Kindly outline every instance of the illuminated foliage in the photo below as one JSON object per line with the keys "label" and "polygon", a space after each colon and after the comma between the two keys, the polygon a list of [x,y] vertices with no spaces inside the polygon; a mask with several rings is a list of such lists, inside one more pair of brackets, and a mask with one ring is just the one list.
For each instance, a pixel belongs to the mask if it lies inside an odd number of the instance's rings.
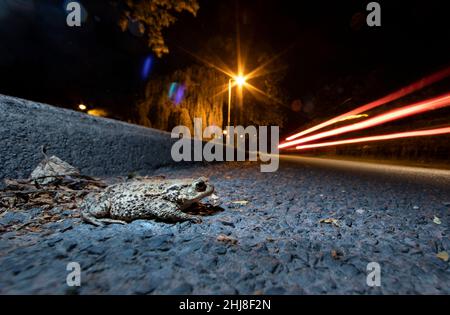
{"label": "illuminated foliage", "polygon": [[[189,127],[193,132],[193,118],[201,118],[204,126],[211,125],[223,126],[223,108],[226,103],[226,95],[219,93],[223,85],[227,82],[227,78],[213,69],[202,66],[192,66],[185,69],[177,71],[171,75],[161,79],[150,80],[147,85],[144,99],[137,104],[137,123],[146,126],[169,131],[174,127],[178,125],[183,125]],[[170,96],[170,89],[174,82],[181,84],[185,87],[185,92],[183,97],[179,103],[173,101]]]}
{"label": "illuminated foliage", "polygon": [[148,46],[151,47],[155,54],[159,57],[170,52],[165,43],[162,32],[166,28],[173,24],[177,19],[176,14],[186,11],[195,16],[199,8],[198,0],[126,0],[124,12],[120,19],[119,24],[122,31],[126,31],[132,23],[137,23],[139,34],[147,36]]}

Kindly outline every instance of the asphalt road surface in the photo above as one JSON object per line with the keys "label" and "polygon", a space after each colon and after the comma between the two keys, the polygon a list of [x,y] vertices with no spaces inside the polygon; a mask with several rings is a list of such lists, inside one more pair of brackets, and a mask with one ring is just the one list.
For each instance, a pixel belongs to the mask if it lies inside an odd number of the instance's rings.
{"label": "asphalt road surface", "polygon": [[[113,225],[99,228],[83,223],[77,218],[68,218],[59,222],[45,224],[42,231],[25,233],[7,232],[0,234],[0,293],[117,294],[395,294],[450,294],[450,276],[449,261],[445,261],[445,252],[450,253],[450,171],[295,157],[284,157],[277,173],[262,173],[256,163],[234,163],[206,165],[188,168],[162,168],[153,173],[174,177],[208,176],[215,185],[224,210],[204,217],[202,224],[182,223],[172,224],[139,220],[125,226]],[[29,212],[8,212],[1,215],[0,223],[5,229],[11,224],[24,224],[41,210],[35,209]],[[81,287],[69,287],[66,283],[68,262],[78,262],[81,268]],[[380,265],[380,287],[367,285],[367,265],[372,262]]]}

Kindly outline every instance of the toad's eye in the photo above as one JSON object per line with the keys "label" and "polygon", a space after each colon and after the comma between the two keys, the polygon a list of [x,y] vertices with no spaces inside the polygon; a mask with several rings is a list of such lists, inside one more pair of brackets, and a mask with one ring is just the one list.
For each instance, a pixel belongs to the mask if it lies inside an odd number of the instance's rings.
{"label": "toad's eye", "polygon": [[207,187],[206,183],[203,181],[199,181],[195,183],[195,187],[196,191],[205,191]]}

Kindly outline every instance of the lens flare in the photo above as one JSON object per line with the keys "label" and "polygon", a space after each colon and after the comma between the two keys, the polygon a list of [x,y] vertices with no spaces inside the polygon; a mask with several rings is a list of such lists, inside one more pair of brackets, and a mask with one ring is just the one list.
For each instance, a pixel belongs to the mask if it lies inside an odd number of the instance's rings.
{"label": "lens flare", "polygon": [[174,95],[177,88],[177,84],[178,85],[176,82],[172,82],[169,89],[168,96],[171,100],[172,99]]}
{"label": "lens flare", "polygon": [[[193,53],[183,47],[177,46],[180,49],[204,64],[216,70],[230,78],[233,79],[232,86],[233,87],[237,86],[241,88],[245,86],[245,87],[252,95],[265,97],[275,102],[280,105],[286,106],[282,101],[271,95],[252,85],[249,81],[256,78],[265,76],[265,75],[276,72],[282,69],[277,69],[269,70],[267,67],[278,59],[290,49],[290,47],[284,51],[274,56],[248,73],[245,70],[245,62],[243,61],[240,46],[240,41],[238,37],[236,41],[237,47],[237,74],[224,62],[217,56],[206,58]],[[225,84],[224,86],[219,87],[219,91],[213,97],[217,97],[225,93],[229,90],[229,85]],[[213,62],[211,59],[217,59]],[[241,74],[246,73],[245,76]]]}
{"label": "lens flare", "polygon": [[178,105],[183,101],[186,89],[186,85],[175,82],[172,82],[170,85],[168,93],[168,98],[176,105]]}
{"label": "lens flare", "polygon": [[176,93],[174,99],[174,101],[175,105],[179,105],[182,101],[184,99],[185,87],[184,85],[181,85],[177,88]]}
{"label": "lens flare", "polygon": [[382,98],[357,108],[351,111],[331,119],[308,129],[290,136],[285,140],[289,141],[301,137],[312,132],[333,124],[340,121],[346,117],[349,116],[357,115],[395,100],[412,93],[425,87],[441,80],[449,76],[450,76],[450,67],[432,74],[405,87]]}
{"label": "lens flare", "polygon": [[148,56],[145,60],[142,67],[141,76],[143,80],[145,80],[149,77],[151,70],[153,62],[153,60],[151,56]]}
{"label": "lens flare", "polygon": [[405,132],[374,136],[365,137],[349,139],[344,140],[327,142],[312,144],[301,145],[296,147],[297,150],[302,150],[318,148],[322,147],[335,146],[365,142],[369,142],[386,140],[415,137],[428,136],[447,134],[450,134],[450,126],[448,127],[438,128],[436,129],[420,130]]}
{"label": "lens flare", "polygon": [[450,93],[447,94],[407,106],[402,107],[360,122],[327,131],[310,136],[284,143],[278,146],[280,149],[324,138],[364,129],[372,127],[403,118],[419,114],[425,112],[445,107],[450,105]]}

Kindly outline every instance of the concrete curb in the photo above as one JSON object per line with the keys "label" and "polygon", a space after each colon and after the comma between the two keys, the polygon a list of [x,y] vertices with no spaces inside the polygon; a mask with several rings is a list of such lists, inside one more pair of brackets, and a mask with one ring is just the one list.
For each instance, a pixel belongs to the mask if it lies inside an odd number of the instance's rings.
{"label": "concrete curb", "polygon": [[169,133],[109,119],[95,117],[82,113],[74,111],[12,97],[0,95],[0,179],[7,178],[27,178],[38,163],[43,158],[39,148],[43,145],[47,146],[48,155],[56,155],[81,170],[84,175],[101,176],[125,175],[131,172],[146,173],[159,167],[176,163],[171,159],[170,150],[172,145],[176,139],[171,139]]}

